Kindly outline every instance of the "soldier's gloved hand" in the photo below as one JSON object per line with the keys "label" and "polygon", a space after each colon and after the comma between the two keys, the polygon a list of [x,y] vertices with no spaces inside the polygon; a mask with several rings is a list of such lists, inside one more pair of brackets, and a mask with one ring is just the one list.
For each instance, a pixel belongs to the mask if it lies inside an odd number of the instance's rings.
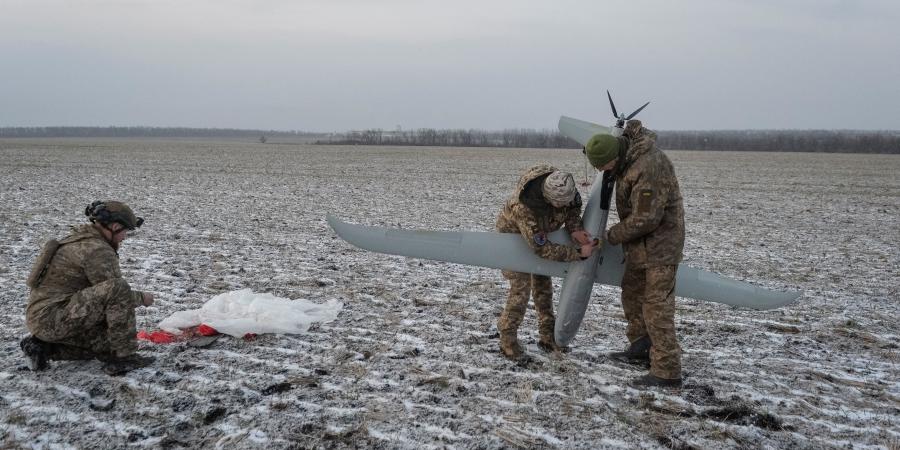
{"label": "soldier's gloved hand", "polygon": [[586,259],[590,257],[593,251],[597,249],[593,242],[589,242],[591,243],[581,245],[580,250],[580,255],[581,259]]}
{"label": "soldier's gloved hand", "polygon": [[588,232],[582,230],[571,233],[571,237],[577,244],[582,245],[588,244],[592,242],[592,238]]}
{"label": "soldier's gloved hand", "polygon": [[142,305],[146,307],[147,307],[151,306],[154,302],[154,298],[153,294],[148,292],[143,292],[145,293],[142,293],[143,298],[142,299]]}
{"label": "soldier's gloved hand", "polygon": [[[611,229],[610,230],[606,230],[602,233],[601,242],[601,247],[603,243],[609,243],[609,232]],[[610,245],[616,245],[618,244],[610,243]]]}
{"label": "soldier's gloved hand", "polygon": [[636,119],[632,119],[627,122],[624,131],[625,136],[633,138],[639,135],[642,125],[641,121]]}

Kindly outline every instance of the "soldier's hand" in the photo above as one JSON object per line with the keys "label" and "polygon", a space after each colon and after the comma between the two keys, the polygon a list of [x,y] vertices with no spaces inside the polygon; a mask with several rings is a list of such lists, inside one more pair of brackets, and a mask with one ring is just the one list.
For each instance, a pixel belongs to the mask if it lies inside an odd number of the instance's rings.
{"label": "soldier's hand", "polygon": [[582,230],[571,233],[571,236],[574,241],[580,245],[584,245],[590,243],[592,240],[592,238],[588,232]]}
{"label": "soldier's hand", "polygon": [[146,292],[142,293],[142,297],[143,295],[142,302],[143,306],[147,307],[151,306],[154,302],[154,298],[153,294],[148,292]]}
{"label": "soldier's hand", "polygon": [[583,259],[587,259],[592,255],[593,251],[597,249],[593,241],[586,244],[581,245],[580,250],[580,257]]}

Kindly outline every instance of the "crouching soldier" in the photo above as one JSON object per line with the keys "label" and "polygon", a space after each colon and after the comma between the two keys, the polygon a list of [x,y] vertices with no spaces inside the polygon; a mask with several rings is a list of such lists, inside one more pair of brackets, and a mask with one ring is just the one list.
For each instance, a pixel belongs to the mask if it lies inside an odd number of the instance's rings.
{"label": "crouching soldier", "polygon": [[[589,257],[595,248],[592,237],[584,231],[581,218],[582,202],[571,174],[558,171],[550,165],[539,165],[529,169],[522,175],[512,196],[506,203],[497,219],[496,228],[499,232],[519,233],[538,256],[557,261],[573,261]],[[555,321],[552,302],[552,283],[550,277],[509,271],[503,271],[503,276],[509,280],[510,290],[506,306],[499,319],[500,349],[503,355],[514,360],[524,357],[524,351],[517,339],[517,332],[525,314],[530,294],[534,300],[534,306],[538,316],[539,347],[546,351],[560,350],[554,340],[554,327]],[[551,242],[547,239],[548,234],[564,226],[579,247],[572,247]]]}
{"label": "crouching soldier", "polygon": [[624,351],[612,353],[611,357],[631,363],[650,365],[650,373],[634,380],[632,384],[639,387],[650,386],[677,387],[681,385],[681,350],[675,334],[675,282],[677,267],[681,260],[685,234],[683,202],[673,166],[665,154],[656,147],[656,134],[644,128],[639,120],[630,120],[622,137],[616,138],[609,135],[597,135],[591,138],[585,147],[585,152],[594,167],[602,171],[613,170],[616,177],[616,207],[620,221],[608,230],[605,240],[614,245],[622,244],[625,256],[625,270],[621,284],[621,300],[627,324],[626,335],[630,344]]}
{"label": "crouching soldier", "polygon": [[58,241],[52,240],[47,243],[38,257],[27,283],[31,290],[26,311],[26,324],[32,335],[23,339],[19,344],[32,371],[48,369],[50,360],[83,360],[96,358],[105,363],[103,368],[106,373],[116,375],[151,364],[154,358],[137,355],[135,307],[152,305],[154,295],[131,289],[121,275],[117,251],[127,232],[141,226],[143,219],[135,216],[131,209],[123,203],[114,201],[96,201],[86,208],[85,212],[91,223],[72,227],[71,234]]}

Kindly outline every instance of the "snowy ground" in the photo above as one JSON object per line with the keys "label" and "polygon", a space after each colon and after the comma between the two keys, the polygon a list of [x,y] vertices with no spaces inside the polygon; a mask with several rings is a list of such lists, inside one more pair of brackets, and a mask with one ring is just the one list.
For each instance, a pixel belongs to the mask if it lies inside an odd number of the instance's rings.
{"label": "snowy ground", "polygon": [[[624,346],[624,325],[615,288],[596,287],[585,324],[571,352],[560,357],[539,352],[532,311],[519,333],[538,363],[522,368],[498,356],[495,320],[505,300],[506,286],[498,271],[367,253],[338,240],[323,219],[328,212],[358,223],[444,230],[487,230],[522,169],[545,160],[584,177],[578,151],[556,150],[336,147],[164,141],[47,141],[0,141],[0,394],[0,447],[35,447],[356,448],[755,448],[897,448],[900,443],[900,248],[900,160],[897,156],[670,152],[681,180],[687,216],[686,264],[774,288],[806,291],[797,304],[764,313],[680,298],[677,320],[684,356],[685,388],[674,391],[639,391],[626,386],[641,371],[608,363],[602,354]],[[299,336],[261,336],[252,342],[224,337],[207,349],[142,344],[142,351],[158,357],[156,366],[115,379],[101,374],[98,362],[59,363],[43,374],[23,371],[17,342],[24,333],[25,276],[43,240],[62,236],[92,199],[124,199],[146,218],[146,225],[124,244],[120,262],[133,287],[158,293],[157,305],[139,311],[138,328],[150,330],[173,311],[197,307],[217,293],[243,288],[320,302],[335,298],[346,305],[337,320]]]}

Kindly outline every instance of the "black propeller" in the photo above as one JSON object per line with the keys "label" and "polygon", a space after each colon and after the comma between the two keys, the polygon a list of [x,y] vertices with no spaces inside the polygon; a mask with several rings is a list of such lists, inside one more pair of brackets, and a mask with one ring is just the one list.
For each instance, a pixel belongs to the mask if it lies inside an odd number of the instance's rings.
{"label": "black propeller", "polygon": [[647,106],[651,103],[649,101],[629,115],[627,117],[623,114],[620,115],[617,111],[613,101],[610,94],[608,90],[607,91],[608,98],[614,117],[617,119],[616,126],[620,128],[624,127],[625,121],[632,119],[634,117]]}
{"label": "black propeller", "polygon": [[627,115],[626,120],[630,120],[631,119],[635,116],[648,105],[649,105],[650,102],[649,101],[643,105],[628,116]]}
{"label": "black propeller", "polygon": [[607,89],[607,93],[612,112],[615,118],[618,119],[619,117],[613,101],[611,97],[611,95]]}

